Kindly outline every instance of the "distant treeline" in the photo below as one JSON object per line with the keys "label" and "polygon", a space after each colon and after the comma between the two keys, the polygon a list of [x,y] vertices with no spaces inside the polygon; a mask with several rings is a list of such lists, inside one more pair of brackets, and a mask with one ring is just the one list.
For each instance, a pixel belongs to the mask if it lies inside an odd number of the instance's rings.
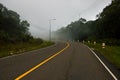
{"label": "distant treeline", "polygon": [[58,39],[73,40],[89,40],[87,39],[92,40],[96,40],[103,41],[103,40],[107,42],[107,43],[114,44],[114,43],[116,44],[120,44],[120,17],[120,0],[112,0],[112,3],[103,9],[103,11],[96,16],[97,18],[96,20],[92,21],[86,21],[86,19],[81,18],[77,21],[73,22],[67,26],[60,29],[55,32],[54,32],[57,36]]}
{"label": "distant treeline", "polygon": [[29,28],[27,28],[31,25],[25,20],[22,21],[20,18],[20,15],[17,13],[11,10],[9,10],[1,4],[0,5],[0,42],[18,42],[22,41],[20,42],[28,41],[28,40],[33,38],[31,35],[29,31]]}

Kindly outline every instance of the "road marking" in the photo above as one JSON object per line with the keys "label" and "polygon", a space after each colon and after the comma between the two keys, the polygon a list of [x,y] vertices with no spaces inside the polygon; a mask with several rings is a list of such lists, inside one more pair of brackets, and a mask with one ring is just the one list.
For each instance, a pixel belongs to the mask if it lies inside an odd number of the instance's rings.
{"label": "road marking", "polygon": [[110,74],[114,79],[115,80],[119,80],[117,78],[112,72],[104,63],[96,54],[96,53],[87,46],[90,50],[96,57],[101,63],[104,67]]}
{"label": "road marking", "polygon": [[42,62],[37,65],[26,72],[21,75],[14,80],[20,80],[21,79],[36,69],[44,64],[58,55],[68,48],[70,45],[71,44],[67,43],[67,46],[58,52],[53,55]]}

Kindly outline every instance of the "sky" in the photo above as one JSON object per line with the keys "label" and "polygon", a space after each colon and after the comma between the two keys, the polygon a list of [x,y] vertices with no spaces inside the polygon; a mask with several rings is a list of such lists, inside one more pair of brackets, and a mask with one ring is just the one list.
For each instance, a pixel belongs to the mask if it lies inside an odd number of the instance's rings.
{"label": "sky", "polygon": [[1,3],[9,9],[14,11],[18,13],[21,17],[19,17],[23,20],[27,20],[30,24],[30,31],[33,36],[39,37],[43,38],[48,36],[49,28],[50,27],[49,20],[53,19],[57,19],[56,20],[52,20],[51,23],[52,31],[54,31],[62,27],[64,27],[71,23],[72,22],[77,20],[82,17],[88,20],[94,20],[96,19],[96,15],[102,12],[103,8],[111,3],[111,0],[0,0],[0,4]]}

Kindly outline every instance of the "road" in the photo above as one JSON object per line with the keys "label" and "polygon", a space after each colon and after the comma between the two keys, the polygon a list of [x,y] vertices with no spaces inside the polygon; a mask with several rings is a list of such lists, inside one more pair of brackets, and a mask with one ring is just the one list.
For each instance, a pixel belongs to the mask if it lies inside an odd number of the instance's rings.
{"label": "road", "polygon": [[88,47],[80,43],[72,42],[66,43],[68,44],[64,43],[60,42],[62,43],[57,43],[54,45],[43,49],[37,50],[32,51],[21,54],[3,58],[0,59],[0,80],[118,80],[114,78],[105,68],[90,50]]}

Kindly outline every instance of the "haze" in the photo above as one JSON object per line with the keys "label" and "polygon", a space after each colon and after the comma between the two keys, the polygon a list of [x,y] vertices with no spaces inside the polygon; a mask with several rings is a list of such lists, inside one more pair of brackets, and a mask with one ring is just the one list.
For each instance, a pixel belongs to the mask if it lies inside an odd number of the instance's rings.
{"label": "haze", "polygon": [[20,14],[21,18],[22,19],[27,20],[30,24],[30,32],[31,32],[33,36],[44,38],[48,36],[49,24],[49,20],[52,19],[57,19],[54,21],[52,21],[52,31],[54,31],[58,29],[67,25],[73,21],[77,20],[81,17],[82,17],[88,20],[93,20],[95,19],[97,14],[98,14],[102,11],[104,7],[111,3],[111,0],[1,0],[0,2],[4,5],[9,9],[15,11],[19,14]]}

